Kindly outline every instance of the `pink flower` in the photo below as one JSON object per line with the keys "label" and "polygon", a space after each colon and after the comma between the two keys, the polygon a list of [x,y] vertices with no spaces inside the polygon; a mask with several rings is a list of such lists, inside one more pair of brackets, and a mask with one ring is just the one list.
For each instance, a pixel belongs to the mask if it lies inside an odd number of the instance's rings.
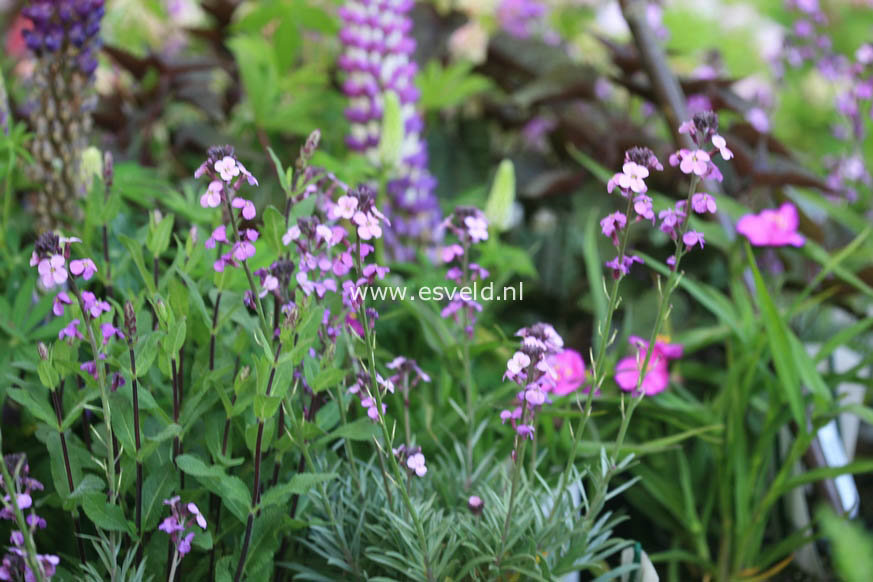
{"label": "pink flower", "polygon": [[686,246],[690,248],[698,244],[699,244],[702,249],[704,246],[704,234],[696,231],[690,230],[683,235],[683,241]]}
{"label": "pink flower", "polygon": [[686,174],[695,174],[699,176],[705,176],[709,171],[709,166],[710,158],[709,154],[702,150],[686,151],[688,150],[680,150],[679,155],[681,159],[679,166],[681,171]]}
{"label": "pink flower", "polygon": [[291,242],[297,240],[301,236],[301,232],[299,226],[295,224],[290,227],[287,232],[283,235],[282,240],[283,244],[286,246],[290,245]]}
{"label": "pink flower", "polygon": [[65,267],[65,260],[62,255],[56,254],[48,258],[42,259],[38,264],[38,270],[42,283],[47,290],[55,286],[63,283],[67,280],[68,274]]}
{"label": "pink flower", "polygon": [[223,184],[219,181],[215,180],[210,182],[205,193],[201,196],[200,201],[201,206],[205,208],[217,208],[221,203],[221,196],[223,189]]}
{"label": "pink flower", "polygon": [[119,339],[124,339],[124,334],[110,322],[100,324],[101,332],[103,338],[102,342],[104,346],[108,344],[113,335]]}
{"label": "pink flower", "polygon": [[214,229],[210,237],[206,240],[204,244],[205,248],[210,249],[215,248],[217,242],[228,243],[226,236],[226,225],[222,225]]}
{"label": "pink flower", "polygon": [[777,210],[767,209],[756,215],[752,214],[742,216],[737,225],[737,232],[746,237],[753,246],[766,247],[795,246],[800,248],[805,242],[805,238],[797,232],[798,222],[798,216],[796,208],[792,203],[786,202]]}
{"label": "pink flower", "polygon": [[613,242],[617,247],[619,243],[617,234],[626,226],[627,220],[625,215],[619,212],[615,212],[607,216],[600,221],[601,230],[603,235],[612,239]]}
{"label": "pink flower", "polygon": [[256,215],[256,210],[254,204],[250,201],[241,197],[233,198],[231,205],[234,208],[242,209],[241,213],[243,217],[248,220],[254,219]]}
{"label": "pink flower", "polygon": [[704,193],[696,193],[692,196],[691,203],[693,210],[699,214],[703,214],[707,212],[714,213],[717,211],[717,206],[715,200],[710,194]]}
{"label": "pink flower", "polygon": [[575,350],[567,348],[552,358],[551,365],[556,374],[555,384],[551,391],[558,396],[564,396],[576,390],[584,383],[586,376],[586,367],[583,358],[580,353]]}
{"label": "pink flower", "polygon": [[623,189],[632,191],[639,194],[647,192],[647,187],[643,180],[649,176],[649,169],[643,166],[631,161],[623,163],[622,173],[617,175],[618,181],[618,185]]}
{"label": "pink flower", "polygon": [[644,194],[639,194],[633,199],[634,209],[637,215],[645,219],[654,221],[655,217],[653,209],[652,200],[650,197]]}
{"label": "pink flower", "polygon": [[353,219],[358,207],[358,199],[351,196],[343,195],[337,201],[337,203],[333,210],[334,217],[349,219]]}
{"label": "pink flower", "polygon": [[425,456],[421,453],[416,453],[407,458],[407,465],[410,470],[414,471],[417,476],[422,477],[427,473],[427,468],[425,465]]}
{"label": "pink flower", "polygon": [[74,260],[70,262],[70,270],[72,274],[77,276],[81,275],[86,280],[90,280],[97,271],[97,268],[93,261],[89,258]]}
{"label": "pink flower", "polygon": [[733,153],[726,145],[726,141],[721,135],[715,134],[712,138],[712,142],[714,146],[718,149],[721,155],[724,160],[729,160],[733,158]]}
{"label": "pink flower", "polygon": [[[641,386],[642,391],[647,395],[653,395],[664,391],[669,383],[669,376],[668,361],[674,359],[682,357],[683,348],[681,344],[671,344],[658,340],[647,365]],[[637,346],[637,355],[624,358],[618,362],[615,375],[616,382],[623,391],[635,391],[639,382],[642,365],[646,358],[649,346],[648,342],[636,336],[631,336],[629,340],[631,344]]]}
{"label": "pink flower", "polygon": [[473,243],[477,243],[488,239],[488,223],[485,218],[478,216],[467,216],[464,220],[465,225]]}
{"label": "pink flower", "polygon": [[382,230],[380,226],[379,219],[370,213],[365,214],[361,212],[355,213],[354,222],[358,225],[357,232],[361,239],[366,240],[370,240],[374,238],[380,238],[382,235]]}
{"label": "pink flower", "polygon": [[107,302],[103,300],[99,300],[93,292],[86,291],[82,291],[82,302],[83,300],[85,310],[89,312],[92,318],[97,319],[103,312],[107,312],[111,311],[111,305]]}
{"label": "pink flower", "polygon": [[278,278],[272,275],[267,275],[262,285],[262,289],[258,296],[263,298],[269,293],[274,291],[279,288],[279,283]]}
{"label": "pink flower", "polygon": [[226,156],[214,163],[214,170],[220,174],[222,180],[229,183],[232,179],[240,174],[240,170],[235,159],[230,156]]}
{"label": "pink flower", "polygon": [[441,256],[444,263],[448,263],[452,261],[455,257],[461,257],[464,253],[463,248],[457,244],[453,244],[443,248],[441,252]]}
{"label": "pink flower", "polygon": [[62,291],[54,298],[52,310],[55,316],[62,316],[64,313],[64,305],[69,305],[72,303],[69,296],[66,292]]}
{"label": "pink flower", "polygon": [[233,249],[233,257],[239,261],[244,261],[255,255],[255,246],[249,241],[244,240],[236,243]]}

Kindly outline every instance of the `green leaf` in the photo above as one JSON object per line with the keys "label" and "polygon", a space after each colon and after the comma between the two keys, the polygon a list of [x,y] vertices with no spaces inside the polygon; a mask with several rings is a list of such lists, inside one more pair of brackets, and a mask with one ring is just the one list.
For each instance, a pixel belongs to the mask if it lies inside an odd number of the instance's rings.
{"label": "green leaf", "polygon": [[873,546],[873,536],[858,523],[854,523],[846,518],[836,516],[831,511],[821,510],[818,514],[818,518],[822,525],[826,535],[831,543],[833,562],[841,580],[873,580],[873,554],[870,550]]}
{"label": "green leaf", "polygon": [[485,208],[485,215],[493,226],[500,232],[506,231],[511,225],[513,210],[516,194],[516,187],[514,166],[511,160],[505,158],[499,165]]}
{"label": "green leaf", "polygon": [[169,353],[170,357],[175,357],[184,344],[187,330],[187,323],[186,318],[182,317],[173,324],[168,331],[168,334],[164,342],[165,349]]}
{"label": "green leaf", "polygon": [[283,250],[282,237],[285,231],[285,220],[281,213],[274,207],[270,205],[263,214],[264,225],[263,230],[263,237],[266,241],[269,248],[275,253],[279,254]]}
{"label": "green leaf", "polygon": [[105,495],[102,492],[89,495],[84,498],[83,507],[85,513],[90,520],[99,528],[110,531],[129,532],[130,528],[127,521],[124,517],[121,507],[117,505],[107,504]]}
{"label": "green leaf", "polygon": [[147,237],[146,238],[146,246],[154,257],[158,257],[168,249],[175,217],[171,214],[164,217],[156,223],[155,214],[151,212]]}
{"label": "green leaf", "polygon": [[333,367],[331,368],[322,369],[315,377],[311,385],[311,389],[316,393],[323,391],[339,384],[346,378],[347,374],[345,370]]}
{"label": "green leaf", "polygon": [[226,475],[221,467],[213,465],[208,467],[201,459],[189,454],[184,454],[176,457],[176,464],[183,472],[198,479],[204,487],[220,496],[224,505],[242,522],[246,521],[250,509],[249,492],[245,485],[238,477]]}
{"label": "green leaf", "polygon": [[259,506],[262,510],[274,505],[283,505],[288,502],[292,495],[301,495],[305,494],[313,487],[319,484],[336,478],[337,473],[303,473],[294,475],[291,481],[276,486],[264,493],[261,499]]}
{"label": "green leaf", "polygon": [[52,390],[58,386],[60,379],[58,372],[55,369],[50,361],[41,359],[37,366],[37,374],[42,384],[48,389]]}
{"label": "green leaf", "polygon": [[393,91],[387,91],[383,96],[383,108],[382,127],[378,151],[379,160],[383,168],[395,168],[400,161],[401,152],[404,136],[403,120],[399,98]]}
{"label": "green leaf", "polygon": [[146,268],[143,256],[141,243],[129,237],[119,233],[117,236],[127,250],[130,256],[134,262],[148,290],[150,295],[154,295],[157,291],[153,280],[153,274]]}
{"label": "green leaf", "polygon": [[480,93],[493,89],[493,83],[489,78],[472,72],[474,64],[469,62],[460,61],[444,67],[435,59],[430,61],[418,77],[417,84],[421,92],[420,106],[424,111],[439,110],[456,107]]}
{"label": "green leaf", "polygon": [[83,500],[95,492],[103,492],[105,486],[104,481],[99,477],[93,474],[85,474],[77,485],[72,493],[68,494],[66,489],[58,492],[63,499],[72,500]]}
{"label": "green leaf", "polygon": [[251,109],[257,125],[264,127],[271,118],[275,116],[280,87],[278,66],[273,48],[261,32],[235,36],[228,41],[228,46],[234,55],[247,96],[246,102]]}
{"label": "green leaf", "polygon": [[143,482],[142,497],[142,527],[144,532],[152,530],[160,520],[164,507],[163,501],[171,496],[176,483],[177,475],[175,471],[169,470],[161,470],[159,471],[151,471]]}
{"label": "green leaf", "polygon": [[8,390],[7,395],[26,409],[35,417],[39,420],[53,427],[57,427],[57,419],[55,413],[44,398],[36,398],[32,391],[18,388],[12,388]]}
{"label": "green leaf", "polygon": [[264,420],[271,418],[275,415],[282,400],[282,396],[258,394],[254,398],[254,413],[259,419]]}
{"label": "green leaf", "polygon": [[342,438],[353,441],[367,441],[371,439],[380,432],[379,427],[368,418],[361,418],[352,422],[341,425],[329,434],[324,437],[320,440],[320,444],[326,443],[338,438]]}

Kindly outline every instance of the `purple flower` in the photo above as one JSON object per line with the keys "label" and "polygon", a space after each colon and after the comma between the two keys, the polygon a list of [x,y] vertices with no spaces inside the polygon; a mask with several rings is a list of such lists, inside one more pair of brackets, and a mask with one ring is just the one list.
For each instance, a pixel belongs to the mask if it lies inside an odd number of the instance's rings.
{"label": "purple flower", "polygon": [[501,27],[512,36],[519,38],[529,38],[532,33],[532,25],[540,23],[546,13],[546,6],[538,0],[501,0],[497,8],[497,18]]}
{"label": "purple flower", "polygon": [[179,495],[174,497],[164,500],[164,504],[170,506],[171,514],[162,521],[158,529],[168,534],[180,556],[186,556],[191,550],[195,532],[191,531],[186,534],[181,535],[195,524],[205,531],[207,525],[206,520],[195,503],[182,504]]}
{"label": "purple flower", "polygon": [[643,260],[639,257],[634,255],[625,255],[620,261],[618,256],[604,264],[613,270],[613,277],[618,278],[629,273],[630,267],[635,263],[643,264]]}
{"label": "purple flower", "polygon": [[479,496],[473,495],[468,498],[468,507],[471,512],[475,515],[480,515],[484,507],[484,502]]}
{"label": "purple flower", "polygon": [[58,335],[59,340],[64,338],[77,339],[84,339],[81,333],[78,328],[80,321],[79,319],[73,319],[67,326],[61,329]]}
{"label": "purple flower", "polygon": [[704,193],[697,193],[692,196],[691,203],[692,209],[699,214],[703,214],[707,212],[714,213],[717,211],[717,206],[715,200],[710,194]]}
{"label": "purple flower", "polygon": [[78,276],[81,275],[86,280],[90,280],[97,271],[97,268],[93,261],[89,258],[74,260],[70,262],[70,272],[74,275]]}
{"label": "purple flower", "polygon": [[103,338],[102,342],[104,346],[108,344],[110,339],[113,337],[117,337],[119,339],[124,339],[124,334],[110,322],[100,324],[101,332]]}
{"label": "purple flower", "polygon": [[210,237],[205,241],[204,246],[209,249],[215,248],[216,243],[229,243],[226,234],[226,225],[221,225],[215,229],[214,229]]}
{"label": "purple flower", "polygon": [[417,476],[422,477],[427,473],[427,468],[425,465],[425,456],[419,452],[409,456],[407,460],[407,467],[414,472]]}
{"label": "purple flower", "polygon": [[529,424],[519,424],[516,428],[516,432],[520,437],[525,438],[533,439],[533,434],[535,430],[534,426]]}
{"label": "purple flower", "polygon": [[700,149],[692,151],[684,150],[680,150],[679,154],[680,160],[679,166],[681,171],[686,174],[695,174],[699,176],[704,176],[708,173],[710,158],[709,154]]}
{"label": "purple flower", "polygon": [[64,313],[64,305],[69,305],[72,303],[69,296],[66,292],[62,291],[55,296],[53,301],[53,305],[52,309],[54,316],[62,316]]}
{"label": "purple flower", "polygon": [[212,180],[209,184],[205,193],[201,196],[200,201],[201,206],[205,208],[217,208],[221,203],[224,186],[222,182],[218,180]]}
{"label": "purple flower", "polygon": [[654,221],[655,217],[653,209],[652,200],[650,197],[644,194],[638,194],[633,200],[634,210],[640,218]]}
{"label": "purple flower", "polygon": [[97,319],[103,312],[107,312],[111,311],[111,306],[108,302],[99,299],[92,293],[88,291],[83,291],[81,295],[85,310],[88,311],[92,318]]}
{"label": "purple flower", "polygon": [[617,234],[627,225],[627,219],[625,215],[619,212],[615,212],[607,216],[600,221],[600,224],[603,235],[611,238],[614,244],[618,246],[619,242]]}
{"label": "purple flower", "polygon": [[683,241],[688,248],[690,248],[698,244],[699,244],[702,249],[704,246],[704,235],[698,231],[688,230],[683,236]]}
{"label": "purple flower", "polygon": [[255,218],[256,214],[256,210],[254,204],[250,201],[243,198],[237,197],[232,200],[231,206],[234,208],[241,209],[242,216],[247,220],[251,220]]}
{"label": "purple flower", "polygon": [[50,289],[54,286],[62,284],[67,280],[68,274],[65,265],[65,260],[62,255],[56,254],[50,257],[40,260],[38,264],[38,270],[42,284],[46,289]]}
{"label": "purple flower", "polygon": [[715,134],[712,138],[712,144],[718,149],[720,154],[724,160],[729,160],[733,158],[733,153],[726,145],[726,141],[721,135]]}

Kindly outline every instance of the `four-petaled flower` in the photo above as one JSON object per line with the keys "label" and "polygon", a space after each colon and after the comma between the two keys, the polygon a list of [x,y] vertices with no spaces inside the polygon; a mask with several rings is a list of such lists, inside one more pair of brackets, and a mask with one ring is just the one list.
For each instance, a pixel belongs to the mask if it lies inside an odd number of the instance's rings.
{"label": "four-petaled flower", "polygon": [[42,259],[38,264],[38,271],[43,285],[47,290],[57,285],[63,284],[68,279],[68,274],[65,267],[65,260],[62,255],[56,254],[48,258]]}
{"label": "four-petaled flower", "polygon": [[681,171],[686,174],[695,174],[699,176],[703,176],[707,174],[709,170],[710,157],[707,152],[698,149],[693,151],[681,150],[679,155],[681,159],[679,166]]}
{"label": "four-petaled flower", "polygon": [[200,201],[201,206],[205,208],[215,208],[221,205],[221,196],[224,186],[219,180],[213,180],[209,184],[205,193],[201,196]]}
{"label": "four-petaled flower", "polygon": [[85,281],[90,280],[97,271],[97,268],[94,262],[89,258],[70,261],[70,272],[74,275],[78,276],[81,275]]}
{"label": "four-petaled flower", "polygon": [[477,243],[488,239],[488,222],[484,217],[478,216],[467,216],[464,220],[465,225],[473,243]]}
{"label": "four-petaled flower", "polygon": [[240,169],[237,164],[237,162],[232,156],[226,156],[215,162],[214,169],[220,176],[222,180],[229,183],[232,179],[240,174]]}
{"label": "four-petaled flower", "polygon": [[733,152],[726,146],[726,142],[725,138],[715,133],[712,138],[712,142],[715,147],[719,150],[720,154],[724,160],[729,160],[733,158]]}
{"label": "four-petaled flower", "polygon": [[700,214],[703,214],[707,212],[714,213],[717,211],[717,206],[714,198],[709,193],[696,193],[692,196],[691,205],[694,211]]}
{"label": "four-petaled flower", "polygon": [[704,234],[696,231],[690,230],[683,235],[683,241],[688,248],[692,247],[699,244],[702,249],[704,246]]}
{"label": "four-petaled flower", "polygon": [[408,468],[414,472],[417,476],[422,477],[426,474],[428,469],[425,465],[425,458],[423,454],[419,452],[409,456],[407,463]]}

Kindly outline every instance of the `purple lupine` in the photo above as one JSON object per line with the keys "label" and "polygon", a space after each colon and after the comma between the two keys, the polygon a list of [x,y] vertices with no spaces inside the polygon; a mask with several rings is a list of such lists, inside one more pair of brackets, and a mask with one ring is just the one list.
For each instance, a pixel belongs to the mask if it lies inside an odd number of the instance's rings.
{"label": "purple lupine", "polygon": [[346,74],[343,89],[350,101],[345,114],[352,127],[346,141],[349,148],[362,153],[377,163],[385,92],[393,91],[400,102],[405,133],[401,151],[402,158],[387,185],[389,205],[385,210],[392,222],[392,228],[384,234],[388,250],[396,259],[409,260],[415,257],[415,243],[430,245],[440,217],[439,205],[434,193],[436,182],[428,170],[428,145],[421,135],[425,125],[416,105],[420,96],[414,82],[418,67],[413,59],[416,43],[410,35],[412,22],[407,14],[413,5],[413,0],[348,0],[339,12],[343,22],[340,38],[345,48],[337,63]]}
{"label": "purple lupine", "polygon": [[34,85],[39,88],[33,101],[28,105],[34,130],[32,148],[41,187],[35,208],[40,229],[47,230],[62,222],[73,222],[80,213],[77,202],[86,192],[79,167],[82,153],[87,145],[91,122],[90,114],[96,102],[91,89],[100,45],[99,32],[104,10],[104,0],[31,0],[21,13],[31,21],[31,27],[22,31],[23,40],[35,58]]}

